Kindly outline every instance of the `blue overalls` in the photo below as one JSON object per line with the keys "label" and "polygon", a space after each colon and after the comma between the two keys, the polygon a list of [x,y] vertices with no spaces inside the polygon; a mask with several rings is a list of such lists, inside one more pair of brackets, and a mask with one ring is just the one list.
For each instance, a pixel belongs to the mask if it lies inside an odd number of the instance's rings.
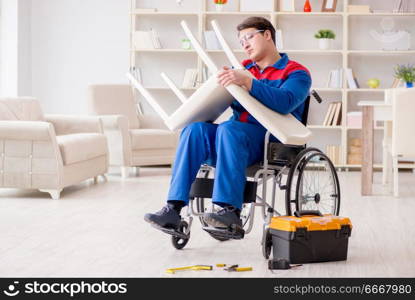
{"label": "blue overalls", "polygon": [[[167,200],[181,200],[187,204],[189,200],[189,191],[201,165],[205,163],[216,168],[213,193],[213,202],[220,205],[225,203],[241,210],[243,202],[243,196],[246,179],[245,172],[247,167],[260,161],[263,157],[264,137],[267,130],[257,121],[235,100],[232,104],[233,114],[231,119],[219,125],[201,122],[193,123],[183,129],[178,146]],[[281,57],[274,65],[266,67],[262,72],[255,63],[249,60],[244,61],[243,65],[255,76],[250,93],[254,97],[266,106],[283,114],[291,113],[300,121],[304,108],[304,102],[308,95],[311,84],[311,78],[307,69],[301,65],[289,59],[285,53],[280,53]]]}

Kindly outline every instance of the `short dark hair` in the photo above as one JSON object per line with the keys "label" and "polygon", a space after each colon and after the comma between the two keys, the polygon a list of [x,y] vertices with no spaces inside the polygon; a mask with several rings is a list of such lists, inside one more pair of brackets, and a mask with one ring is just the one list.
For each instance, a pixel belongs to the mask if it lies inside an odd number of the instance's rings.
{"label": "short dark hair", "polygon": [[263,17],[257,17],[253,16],[246,19],[241,23],[237,26],[238,33],[239,31],[249,28],[255,28],[258,30],[264,30],[264,31],[268,30],[271,32],[271,36],[274,43],[275,45],[275,29],[274,27],[269,20]]}

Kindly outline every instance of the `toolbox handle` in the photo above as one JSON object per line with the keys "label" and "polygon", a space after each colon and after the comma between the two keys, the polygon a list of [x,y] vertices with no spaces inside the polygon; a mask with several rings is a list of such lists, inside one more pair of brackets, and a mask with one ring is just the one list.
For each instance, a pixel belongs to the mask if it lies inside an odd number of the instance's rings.
{"label": "toolbox handle", "polygon": [[317,216],[323,216],[321,212],[318,210],[305,210],[301,211],[295,211],[294,214],[295,217],[300,217],[308,215]]}

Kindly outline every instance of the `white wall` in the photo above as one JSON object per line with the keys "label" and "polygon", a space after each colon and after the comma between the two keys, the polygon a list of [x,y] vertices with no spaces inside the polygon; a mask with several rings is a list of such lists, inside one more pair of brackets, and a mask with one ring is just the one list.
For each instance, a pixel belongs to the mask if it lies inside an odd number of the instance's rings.
{"label": "white wall", "polygon": [[16,96],[18,92],[18,71],[17,73],[18,64],[18,1],[14,0],[2,0],[1,4],[1,11],[2,15],[0,19],[0,28],[1,32],[0,35],[1,39],[0,46],[1,44],[0,58],[1,62],[0,81],[0,95]]}
{"label": "white wall", "polygon": [[18,23],[18,60],[17,73],[18,77],[17,95],[32,95],[31,78],[31,0],[19,0],[18,13],[19,18]]}
{"label": "white wall", "polygon": [[129,14],[130,0],[32,0],[31,15],[31,87],[32,95],[40,99],[44,111],[50,113],[86,113],[86,91],[89,83],[127,83],[125,76],[129,66],[129,37],[130,23]]}

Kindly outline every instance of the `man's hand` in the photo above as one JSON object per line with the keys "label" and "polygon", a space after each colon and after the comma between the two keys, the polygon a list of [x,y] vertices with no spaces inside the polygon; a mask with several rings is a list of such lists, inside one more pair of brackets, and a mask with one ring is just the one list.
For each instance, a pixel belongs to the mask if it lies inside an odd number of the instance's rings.
{"label": "man's hand", "polygon": [[250,91],[252,86],[252,78],[236,70],[231,69],[227,67],[224,67],[222,71],[218,73],[218,83],[225,87],[229,85],[230,84],[235,84],[240,86],[244,88],[248,91]]}

